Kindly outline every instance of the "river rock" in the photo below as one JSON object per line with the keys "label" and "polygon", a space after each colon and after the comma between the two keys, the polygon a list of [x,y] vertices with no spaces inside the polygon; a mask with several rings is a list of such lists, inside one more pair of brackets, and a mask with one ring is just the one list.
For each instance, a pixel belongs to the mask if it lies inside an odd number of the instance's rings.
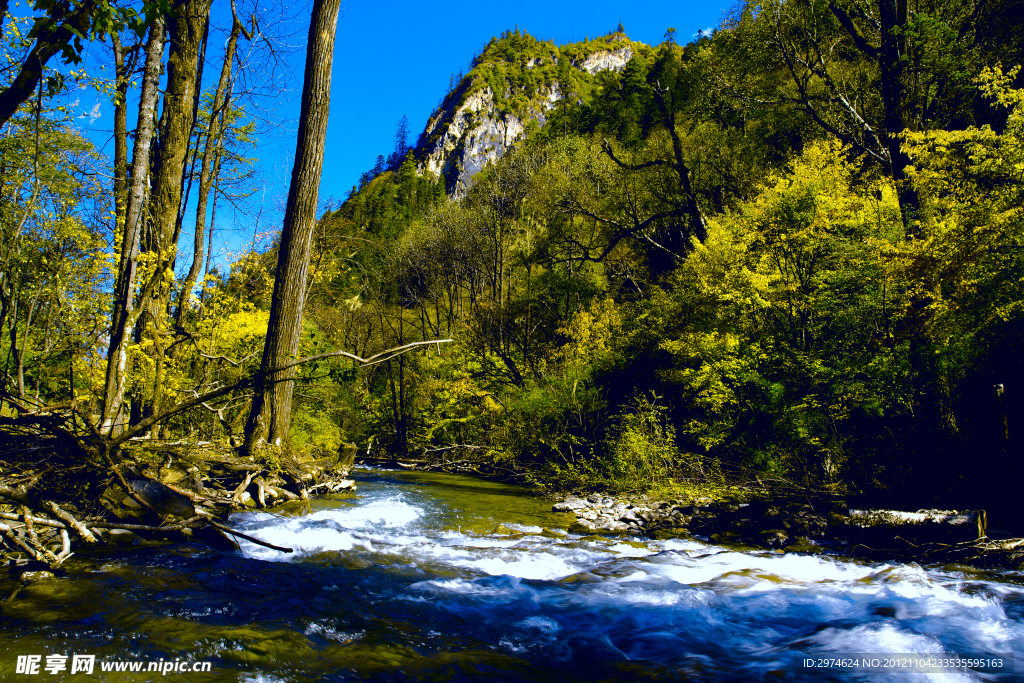
{"label": "river rock", "polygon": [[709,538],[710,541],[717,544],[733,544],[738,543],[740,539],[738,533],[731,531],[723,531],[718,533],[712,534]]}
{"label": "river rock", "polygon": [[112,545],[135,545],[139,544],[143,541],[138,535],[131,531],[123,529],[109,529],[106,533],[108,543]]}
{"label": "river rock", "polygon": [[790,539],[785,531],[780,529],[772,529],[760,532],[756,537],[758,544],[771,548],[780,549],[784,547]]}
{"label": "river rock", "polygon": [[[138,476],[126,479],[134,494],[162,515],[187,519],[195,515],[195,508],[190,499],[156,480]],[[104,493],[100,501],[118,520],[134,523],[148,524],[160,521],[151,511],[145,508],[137,501],[123,492],[119,486],[111,486]]]}
{"label": "river rock", "polygon": [[686,528],[678,527],[669,527],[654,531],[652,535],[655,539],[664,540],[675,538],[686,538],[690,536],[689,532]]}
{"label": "river rock", "polygon": [[20,581],[24,584],[30,584],[37,583],[48,580],[55,579],[55,575],[51,571],[41,570],[36,571],[26,571],[21,574]]}

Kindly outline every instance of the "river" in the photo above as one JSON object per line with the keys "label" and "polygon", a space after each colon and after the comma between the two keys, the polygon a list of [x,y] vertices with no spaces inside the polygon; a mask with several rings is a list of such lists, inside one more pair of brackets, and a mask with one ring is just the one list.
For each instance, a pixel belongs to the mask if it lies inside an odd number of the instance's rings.
{"label": "river", "polygon": [[[1024,681],[1024,573],[851,561],[819,556],[740,551],[687,540],[650,541],[559,533],[573,518],[550,512],[550,503],[517,487],[456,475],[358,468],[357,493],[314,501],[309,510],[283,514],[256,512],[233,515],[230,525],[275,544],[297,548],[289,555],[244,542],[240,553],[222,553],[191,544],[145,546],[72,558],[67,565],[72,578],[43,581],[20,588],[12,578],[0,579],[0,607],[0,680],[227,681],[262,683],[321,681],[862,681]],[[989,659],[962,673],[910,672],[935,658],[960,656]],[[94,656],[92,673],[71,673],[76,654],[83,670]],[[39,674],[18,673],[35,655]]]}

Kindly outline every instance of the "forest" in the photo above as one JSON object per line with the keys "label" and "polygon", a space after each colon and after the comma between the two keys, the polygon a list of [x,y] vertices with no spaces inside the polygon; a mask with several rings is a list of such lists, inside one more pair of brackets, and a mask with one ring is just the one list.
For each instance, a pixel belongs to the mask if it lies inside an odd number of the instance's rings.
{"label": "forest", "polygon": [[[0,355],[0,495],[9,502],[70,501],[118,480],[139,460],[128,447],[141,441],[203,443],[258,461],[266,476],[298,461],[355,447],[360,455],[503,477],[558,491],[646,491],[669,487],[753,487],[829,492],[895,507],[1009,507],[1022,466],[1020,432],[1024,375],[1024,42],[1017,28],[1020,0],[751,0],[738,4],[714,31],[684,43],[670,27],[659,46],[630,41],[622,24],[605,35],[560,47],[513,28],[483,46],[438,105],[438,113],[486,92],[496,120],[527,119],[524,135],[458,193],[423,165],[438,136],[411,138],[407,122],[341,205],[316,217],[337,0],[316,0],[309,32],[295,166],[281,233],[269,248],[242,254],[227,268],[210,267],[214,228],[207,207],[241,186],[256,137],[252,114],[235,99],[241,51],[259,40],[260,25],[233,10],[218,82],[201,83],[212,2],[191,0],[141,8],[89,2],[36,2],[47,14],[34,24],[5,13],[0,101]],[[114,158],[100,156],[57,103],[79,80],[65,75],[81,53],[83,40],[106,44],[113,78],[98,83],[116,107]],[[632,56],[622,69],[582,70],[587,57],[628,46]],[[561,97],[538,119],[539,99],[557,87]],[[194,244],[182,244],[182,228],[195,221]],[[138,106],[138,127],[127,129],[129,106]]]}

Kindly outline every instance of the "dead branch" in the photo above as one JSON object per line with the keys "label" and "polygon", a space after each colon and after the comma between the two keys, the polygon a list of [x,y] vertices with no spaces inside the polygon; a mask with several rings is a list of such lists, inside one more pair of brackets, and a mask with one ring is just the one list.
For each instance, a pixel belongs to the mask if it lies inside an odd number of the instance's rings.
{"label": "dead branch", "polygon": [[[64,523],[44,518],[36,517],[32,516],[32,521],[38,525],[52,527],[60,529],[65,529],[67,528]],[[14,521],[22,521],[22,516],[12,513],[8,513],[0,512],[0,519],[4,519]]]}
{"label": "dead branch", "polygon": [[241,389],[251,388],[262,382],[270,381],[268,377],[287,369],[319,360],[335,357],[345,357],[356,361],[363,367],[385,362],[394,358],[416,347],[451,342],[451,339],[416,342],[385,350],[366,358],[344,351],[336,351],[303,358],[250,376],[178,403],[134,425],[117,437],[108,439],[106,446],[108,453],[132,438],[146,432],[155,425],[164,421],[171,417]]}
{"label": "dead branch", "polygon": [[226,526],[220,524],[211,520],[209,523],[213,526],[229,534],[242,538],[258,545],[283,552],[292,553],[294,549],[274,545],[256,538],[237,531]]}
{"label": "dead branch", "polygon": [[36,554],[34,550],[6,524],[0,522],[0,534],[11,544],[21,548],[32,558],[36,558]]}
{"label": "dead branch", "polygon": [[232,505],[239,505],[241,494],[248,488],[254,476],[255,472],[249,470],[246,474],[245,479],[234,492],[232,496]]}
{"label": "dead branch", "polygon": [[132,524],[128,524],[119,522],[90,522],[89,527],[94,528],[120,529],[134,531],[138,530],[159,532],[178,531],[185,529],[195,522],[203,520],[209,521],[204,515],[196,515],[192,517],[176,524],[160,526]]}
{"label": "dead branch", "polygon": [[44,501],[42,507],[48,512],[58,519],[62,520],[71,528],[75,530],[82,539],[89,543],[95,543],[98,541],[93,534],[89,532],[87,527],[80,522],[73,516],[60,508],[54,503],[50,501]]}

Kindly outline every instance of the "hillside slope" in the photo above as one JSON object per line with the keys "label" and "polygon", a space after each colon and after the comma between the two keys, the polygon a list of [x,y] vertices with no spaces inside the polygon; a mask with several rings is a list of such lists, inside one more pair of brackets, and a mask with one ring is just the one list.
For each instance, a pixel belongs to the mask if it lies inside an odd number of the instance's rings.
{"label": "hillside slope", "polygon": [[629,40],[624,33],[615,32],[603,37],[557,47],[549,41],[540,41],[516,30],[491,41],[473,61],[473,68],[445,98],[429,120],[415,151],[418,173],[443,179],[448,195],[460,197],[464,195],[474,175],[488,164],[498,159],[534,125],[543,126],[557,103],[569,94],[578,98],[592,87],[596,75],[603,71],[621,71],[637,51],[649,49],[646,45]]}

